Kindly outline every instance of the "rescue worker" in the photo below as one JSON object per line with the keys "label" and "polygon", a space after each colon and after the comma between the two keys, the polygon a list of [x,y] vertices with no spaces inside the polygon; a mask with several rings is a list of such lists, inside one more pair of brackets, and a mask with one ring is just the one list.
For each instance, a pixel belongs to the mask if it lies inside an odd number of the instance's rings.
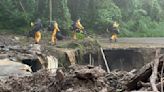
{"label": "rescue worker", "polygon": [[35,23],[31,22],[31,26],[33,26],[32,33],[34,33],[35,44],[38,44],[40,42],[41,38],[41,31],[40,33],[42,26],[42,24],[41,19],[37,19],[37,21]]}
{"label": "rescue worker", "polygon": [[115,41],[116,42],[118,38],[119,31],[118,26],[119,28],[119,24],[115,21],[112,23],[112,27],[109,28],[111,36],[110,37],[110,41]]}
{"label": "rescue worker", "polygon": [[73,32],[73,39],[76,40],[77,39],[76,34],[78,32],[83,33],[84,28],[80,22],[80,19],[77,20],[77,21],[73,23],[72,27],[73,29],[72,28]]}
{"label": "rescue worker", "polygon": [[56,45],[57,38],[56,37],[57,32],[59,32],[60,31],[58,25],[58,24],[55,20],[54,24],[54,28],[52,32],[51,39],[52,44],[55,44]]}
{"label": "rescue worker", "polygon": [[[63,32],[59,31],[56,33],[56,36],[57,40],[62,40],[66,38],[62,33]],[[54,30],[54,24],[52,23],[50,23],[48,27],[48,31],[53,32]],[[60,29],[60,28],[59,27],[59,29]]]}

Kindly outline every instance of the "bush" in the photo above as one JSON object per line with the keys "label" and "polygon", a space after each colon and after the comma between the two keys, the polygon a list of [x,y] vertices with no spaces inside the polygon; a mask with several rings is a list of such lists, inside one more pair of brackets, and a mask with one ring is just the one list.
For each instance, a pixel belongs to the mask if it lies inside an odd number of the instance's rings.
{"label": "bush", "polygon": [[85,35],[81,33],[77,33],[77,39],[79,39],[80,40],[85,38]]}

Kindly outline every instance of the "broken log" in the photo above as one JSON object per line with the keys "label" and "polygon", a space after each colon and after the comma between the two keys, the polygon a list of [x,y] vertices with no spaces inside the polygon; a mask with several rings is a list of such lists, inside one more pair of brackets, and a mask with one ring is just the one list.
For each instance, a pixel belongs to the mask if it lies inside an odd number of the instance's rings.
{"label": "broken log", "polygon": [[158,89],[159,90],[162,92],[163,90],[162,91],[163,87],[163,86],[160,85],[164,85],[164,81],[157,83],[156,86]]}
{"label": "broken log", "polygon": [[154,91],[129,91],[132,92],[156,92]]}
{"label": "broken log", "polygon": [[37,57],[39,61],[42,66],[40,66],[44,69],[45,69],[47,65],[46,66],[47,62],[45,61],[47,61],[46,57],[42,54],[36,53]]}
{"label": "broken log", "polygon": [[144,87],[150,87],[152,85],[149,83],[145,83],[141,81],[138,83],[140,84]]}
{"label": "broken log", "polygon": [[150,80],[151,86],[153,90],[154,91],[159,92],[156,86],[157,74],[158,72],[159,60],[160,49],[157,49],[156,51],[155,58],[153,66],[152,70],[153,69],[152,75],[150,76]]}
{"label": "broken log", "polygon": [[77,64],[76,63],[76,57],[75,50],[66,50],[65,52],[68,59],[71,65]]}
{"label": "broken log", "polygon": [[[136,76],[135,76],[132,78],[130,80],[126,85],[127,86],[127,90],[134,90],[138,88],[137,82],[138,84],[139,81],[143,81],[143,82],[148,80],[150,77],[152,73],[152,67],[154,63],[154,61],[151,62],[145,65],[137,72]],[[163,64],[164,59],[164,55],[159,55],[158,59],[159,57],[159,65],[158,69],[162,69],[161,68]]]}
{"label": "broken log", "polygon": [[93,79],[104,76],[106,72],[102,69],[100,68],[102,67],[93,67],[95,68],[87,69],[83,69],[76,71],[75,72],[77,78],[82,79]]}
{"label": "broken log", "polygon": [[57,69],[55,78],[60,82],[63,81],[65,76],[64,77],[64,73],[61,69]]}
{"label": "broken log", "polygon": [[[162,89],[161,86],[162,85],[164,85],[164,81],[157,83],[156,86],[159,91],[162,92],[162,90],[160,89]],[[147,89],[149,91],[153,89],[150,87]]]}
{"label": "broken log", "polygon": [[53,56],[47,56],[47,62],[48,64],[47,69],[52,73],[56,72],[56,71],[58,67],[58,59]]}
{"label": "broken log", "polygon": [[[161,71],[161,75],[160,78],[161,76],[160,81],[161,83],[163,80],[162,76],[163,77],[164,64],[164,63],[163,63]],[[160,87],[161,92],[163,92],[163,83],[160,85],[161,89]]]}
{"label": "broken log", "polygon": [[89,64],[92,65],[92,57],[90,52],[89,57]]}

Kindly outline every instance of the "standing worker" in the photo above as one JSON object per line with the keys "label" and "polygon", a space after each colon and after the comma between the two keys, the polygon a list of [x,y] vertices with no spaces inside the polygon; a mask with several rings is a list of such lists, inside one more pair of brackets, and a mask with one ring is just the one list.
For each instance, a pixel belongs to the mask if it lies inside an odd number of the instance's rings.
{"label": "standing worker", "polygon": [[112,27],[109,28],[110,34],[110,41],[115,41],[116,42],[118,38],[119,31],[118,26],[119,28],[119,24],[115,21],[112,23]]}
{"label": "standing worker", "polygon": [[56,45],[57,38],[56,37],[57,32],[59,32],[60,31],[58,25],[58,24],[55,20],[54,24],[54,28],[51,36],[51,42]]}
{"label": "standing worker", "polygon": [[73,30],[73,39],[76,40],[77,39],[76,34],[76,32],[81,32],[82,33],[84,29],[84,28],[80,22],[80,19],[79,19],[75,22],[74,22],[72,26]]}
{"label": "standing worker", "polygon": [[41,19],[36,19],[38,20],[34,23],[31,23],[31,26],[33,26],[33,30],[32,31],[34,34],[35,44],[38,44],[40,42],[41,38],[41,32],[40,31],[42,27],[42,24]]}

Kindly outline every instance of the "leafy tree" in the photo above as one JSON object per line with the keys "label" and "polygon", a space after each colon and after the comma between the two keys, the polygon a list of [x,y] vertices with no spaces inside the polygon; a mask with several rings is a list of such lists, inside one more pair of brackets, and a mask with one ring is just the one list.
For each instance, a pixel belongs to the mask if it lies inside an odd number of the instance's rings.
{"label": "leafy tree", "polygon": [[54,0],[53,5],[53,12],[54,20],[56,20],[59,24],[59,26],[63,29],[69,29],[69,28],[71,24],[71,16],[69,12],[69,10],[67,4],[67,0]]}
{"label": "leafy tree", "polygon": [[[140,32],[144,31],[148,32],[152,29],[156,29],[157,25],[161,23],[163,21],[164,17],[164,0],[52,0],[52,12],[53,20],[55,20],[58,22],[61,29],[69,29],[70,26],[72,22],[72,19],[74,22],[77,18],[81,18],[81,21],[83,25],[87,28],[97,30],[101,30],[101,31],[106,29],[110,22],[114,20],[119,21],[121,29],[124,32],[130,33],[131,31],[134,32]],[[6,28],[11,29],[16,28],[23,27],[27,28],[29,26],[30,22],[35,20],[37,18],[41,18],[43,21],[44,25],[50,24],[49,23],[49,0],[1,0],[0,3],[0,28]]]}
{"label": "leafy tree", "polygon": [[92,11],[94,11],[93,15],[94,19],[93,21],[95,22],[93,23],[96,27],[97,30],[97,26],[99,30],[101,29],[105,30],[110,22],[114,20],[115,21],[119,21],[121,18],[121,12],[119,8],[110,0],[102,0],[104,1],[96,0],[92,0],[93,7]]}
{"label": "leafy tree", "polygon": [[0,27],[8,28],[12,28],[16,26],[19,27],[24,25],[25,23],[26,25],[26,21],[24,20],[25,16],[24,17],[24,12],[20,11],[19,1],[18,3],[18,1],[10,0],[1,0],[0,5],[0,13],[1,11],[0,18],[0,23],[2,26]]}

